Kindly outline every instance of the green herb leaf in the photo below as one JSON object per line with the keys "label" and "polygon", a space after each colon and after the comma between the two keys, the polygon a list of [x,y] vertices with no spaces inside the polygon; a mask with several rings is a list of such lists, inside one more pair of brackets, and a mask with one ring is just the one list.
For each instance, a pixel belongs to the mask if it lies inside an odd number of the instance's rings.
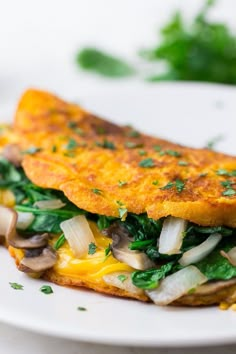
{"label": "green herb leaf", "polygon": [[100,75],[110,77],[125,77],[130,76],[134,74],[134,69],[128,64],[123,60],[117,58],[109,54],[95,48],[85,48],[80,50],[78,54],[76,59],[78,64],[82,69],[87,70]]}
{"label": "green herb leaf", "polygon": [[12,282],[9,282],[10,285],[13,289],[18,290],[23,290],[24,288],[24,286],[20,284]]}
{"label": "green herb leaf", "polygon": [[180,193],[184,190],[185,186],[185,183],[182,181],[178,179],[175,181],[175,185],[178,193]]}
{"label": "green herb leaf", "polygon": [[114,143],[105,139],[104,140],[103,142],[96,142],[95,144],[98,146],[106,149],[115,150],[116,148]]}
{"label": "green herb leaf", "polygon": [[128,131],[126,135],[129,137],[136,138],[140,137],[141,135],[138,131],[131,129],[133,130]]}
{"label": "green herb leaf", "polygon": [[65,236],[63,235],[65,234],[61,234],[58,238],[56,242],[54,243],[53,247],[56,251],[57,250],[64,245],[64,244],[66,240]]}
{"label": "green herb leaf", "polygon": [[98,194],[101,195],[102,194],[102,190],[96,188],[92,188],[91,190],[94,194]]}
{"label": "green herb leaf", "polygon": [[80,307],[77,307],[78,312],[79,311],[83,311],[81,312],[87,311],[87,308],[79,306]]}
{"label": "green herb leaf", "polygon": [[127,276],[122,274],[118,275],[117,278],[123,283],[126,279],[127,281]]}
{"label": "green herb leaf", "polygon": [[70,138],[66,146],[65,145],[66,150],[73,150],[78,147],[78,144],[75,139],[71,138]]}
{"label": "green herb leaf", "polygon": [[227,189],[221,193],[223,194],[221,195],[226,196],[232,196],[236,194],[236,191],[233,189]]}
{"label": "green herb leaf", "polygon": [[184,161],[178,161],[178,165],[181,166],[188,166],[188,162]]}
{"label": "green herb leaf", "polygon": [[158,186],[159,182],[160,181],[156,180],[151,183],[156,186],[157,184]]}
{"label": "green herb leaf", "polygon": [[111,244],[109,244],[105,249],[105,257],[109,256],[111,253]]}
{"label": "green herb leaf", "polygon": [[153,159],[151,158],[147,158],[139,162],[139,166],[145,168],[151,168],[155,166],[155,163]]}
{"label": "green herb leaf", "polygon": [[95,243],[93,242],[92,241],[89,245],[88,250],[88,254],[91,255],[95,254],[97,249],[97,247]]}
{"label": "green herb leaf", "polygon": [[139,150],[138,152],[140,156],[144,156],[148,154],[147,153],[145,150]]}
{"label": "green herb leaf", "polygon": [[127,184],[127,183],[128,182],[119,180],[118,182],[118,186],[121,187]]}
{"label": "green herb leaf", "polygon": [[169,182],[164,186],[159,189],[162,190],[167,190],[173,188],[174,185],[175,187],[175,182]]}
{"label": "green herb leaf", "polygon": [[22,154],[28,154],[32,155],[36,153],[41,151],[42,150],[41,148],[37,148],[37,147],[32,146],[26,150],[22,151]]}
{"label": "green herb leaf", "polygon": [[40,289],[41,293],[42,291],[43,293],[49,295],[47,294],[52,294],[53,292],[53,291],[52,287],[47,285],[43,285]]}
{"label": "green herb leaf", "polygon": [[164,152],[168,155],[175,157],[181,157],[181,153],[177,151],[171,150],[167,150]]}
{"label": "green herb leaf", "polygon": [[141,143],[131,142],[127,141],[126,143],[125,141],[125,145],[124,143],[125,147],[126,147],[130,149],[139,148],[143,146],[143,144]]}
{"label": "green herb leaf", "polygon": [[139,288],[144,289],[153,289],[158,287],[159,283],[160,280],[164,278],[171,271],[173,267],[173,263],[170,262],[162,266],[158,269],[152,269],[145,271],[137,271],[132,273],[131,278],[134,285]]}

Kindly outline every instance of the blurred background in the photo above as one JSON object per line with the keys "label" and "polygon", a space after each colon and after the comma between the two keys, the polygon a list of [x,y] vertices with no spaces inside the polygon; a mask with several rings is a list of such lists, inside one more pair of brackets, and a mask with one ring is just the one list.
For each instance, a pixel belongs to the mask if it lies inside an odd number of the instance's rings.
{"label": "blurred background", "polygon": [[[221,22],[225,25],[211,28],[200,17],[207,2],[199,0],[118,0],[43,0],[39,1],[25,0],[0,0],[0,98],[1,112],[7,115],[10,105],[14,106],[22,91],[29,87],[35,87],[50,90],[69,99],[78,100],[81,92],[99,91],[106,87],[147,84],[154,85],[163,80],[194,80],[199,77],[203,81],[216,81],[232,84],[236,84],[236,41],[235,0],[217,0],[211,7],[205,17],[210,22]],[[78,53],[86,47],[99,49],[99,53],[89,52],[82,56]],[[164,36],[159,31],[168,24],[170,25]],[[177,9],[183,18],[173,17]],[[210,78],[206,76],[210,68],[214,68]],[[105,72],[109,66],[115,73]],[[194,68],[189,67],[189,63],[196,63]],[[113,57],[104,57],[104,51]],[[116,57],[121,58],[122,62],[116,62]],[[154,51],[162,45],[161,51]],[[199,44],[196,38],[202,37]],[[96,67],[97,59],[100,67]],[[205,73],[200,72],[205,67]],[[90,70],[83,70],[87,66]]]}

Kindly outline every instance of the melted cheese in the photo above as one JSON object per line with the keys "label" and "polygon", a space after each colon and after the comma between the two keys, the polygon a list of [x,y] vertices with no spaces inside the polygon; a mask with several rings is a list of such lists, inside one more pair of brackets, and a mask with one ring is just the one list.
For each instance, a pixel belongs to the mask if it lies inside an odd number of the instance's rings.
{"label": "melted cheese", "polygon": [[[108,238],[103,236],[99,231],[95,223],[90,221],[88,221],[93,232],[96,241],[97,249],[93,255],[86,254],[83,258],[75,258],[71,249],[67,242],[57,250],[58,260],[53,269],[56,274],[70,278],[83,280],[95,284],[104,284],[102,277],[107,274],[115,272],[126,272],[124,271],[133,272],[133,268],[117,260],[111,255],[105,256],[105,250],[112,241]],[[24,251],[9,246],[9,252],[16,260],[17,265],[24,256]],[[58,237],[54,237],[50,242],[52,246],[57,238]]]}
{"label": "melted cheese", "polygon": [[69,245],[67,242],[57,251],[58,256],[58,260],[55,266],[54,265],[54,270],[57,274],[67,276],[71,278],[75,278],[77,277],[82,280],[85,280],[93,282],[103,282],[102,277],[106,274],[115,272],[132,271],[134,269],[125,264],[118,261],[110,254],[109,256],[105,256],[105,250],[112,241],[108,238],[103,236],[99,231],[95,223],[90,221],[89,223],[94,235],[96,242],[97,248],[96,252],[92,255],[87,254],[81,258],[75,258]]}

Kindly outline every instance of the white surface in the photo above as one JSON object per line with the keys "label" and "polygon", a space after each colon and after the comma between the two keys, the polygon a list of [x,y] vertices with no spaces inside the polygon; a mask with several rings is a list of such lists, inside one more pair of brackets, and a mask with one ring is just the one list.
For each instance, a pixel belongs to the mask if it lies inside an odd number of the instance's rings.
{"label": "white surface", "polygon": [[[193,309],[189,308],[158,307],[154,305],[100,295],[89,291],[72,289],[54,286],[54,294],[47,296],[39,291],[40,286],[46,282],[29,278],[24,274],[18,272],[3,247],[0,251],[0,269],[8,269],[0,274],[0,291],[1,295],[0,310],[0,320],[28,329],[42,333],[83,341],[122,345],[149,346],[177,346],[198,345],[236,342],[236,313],[232,311],[219,311],[217,307]],[[209,139],[224,132],[225,140],[221,142],[221,149],[233,153],[236,148],[234,136],[236,126],[234,116],[236,109],[235,88],[220,87],[207,85],[169,84],[154,86],[132,87],[122,91],[112,91],[81,96],[81,102],[98,114],[113,117],[114,121],[123,123],[128,122],[147,131],[183,143],[187,143],[193,146],[201,146]],[[14,290],[9,286],[9,282],[17,282],[24,285],[24,291]],[[83,312],[77,311],[78,306],[86,307],[89,311]],[[220,98],[221,109],[215,104]]]}
{"label": "white surface", "polygon": [[[140,113],[135,95],[137,80],[112,82],[83,74],[74,66],[74,57],[78,48],[85,44],[97,45],[129,58],[137,65],[143,65],[135,57],[136,50],[156,42],[157,30],[175,9],[181,7],[187,15],[192,15],[202,2],[198,0],[170,0],[166,1],[156,0],[43,0],[39,1],[23,0],[0,0],[0,116],[2,120],[13,112],[17,100],[22,91],[28,87],[38,87],[51,90],[69,99],[83,101],[83,97],[91,97],[84,100],[88,107],[103,112],[109,117],[121,118],[125,121],[130,120],[123,112],[122,104],[132,104],[132,119],[138,118],[140,126],[148,130],[145,118],[151,114],[152,119],[156,119],[164,109],[164,116],[172,117],[172,123],[168,126],[165,118],[161,120],[163,137],[175,133],[176,119],[172,112],[178,111],[185,120],[184,129],[176,131],[176,139],[181,142],[186,132],[196,129],[199,109],[202,117],[207,117],[208,106],[214,105],[218,107],[215,113],[217,124],[212,126],[210,130],[202,129],[202,134],[198,138],[199,145],[219,133],[219,129],[225,133],[225,126],[232,117],[227,118],[235,109],[235,93],[227,90],[223,92],[217,88],[207,98],[199,86],[198,93],[201,97],[202,105],[198,108],[198,103],[193,96],[190,103],[173,104],[172,100],[173,96],[184,99],[181,88],[170,94],[167,105],[161,96],[156,97],[157,113],[153,113],[149,104],[153,99],[147,94],[142,98],[143,104]],[[133,349],[110,347],[82,343],[43,336],[0,324],[0,353],[15,354],[49,354],[53,353],[62,354],[101,354],[116,353],[129,354],[169,353],[182,354],[188,353],[199,354],[199,349],[159,349]],[[234,0],[219,0],[212,14],[213,18],[225,20],[235,27]],[[202,354],[223,354],[235,353],[236,346],[228,347],[222,347],[201,349]],[[3,274],[7,281],[16,279],[8,279],[9,272],[14,271],[11,263],[9,270],[1,256],[5,250],[1,250],[0,259],[0,284]],[[114,111],[112,104],[106,97],[107,93],[111,88],[120,104]],[[233,132],[227,140],[217,146],[229,152],[234,139]],[[90,99],[98,93],[102,96],[103,90],[105,103],[102,108],[97,101]],[[133,87],[126,100],[118,97],[132,82]],[[21,304],[22,295],[12,293],[18,303],[18,311]],[[225,103],[226,114],[222,117],[221,98]],[[34,295],[29,301],[33,304],[38,288],[34,283]],[[186,136],[186,142],[191,144],[191,136]],[[169,95],[168,85],[165,90],[165,95]],[[60,306],[67,302],[65,297]],[[12,319],[17,317],[17,310]],[[225,324],[230,328],[230,323]]]}

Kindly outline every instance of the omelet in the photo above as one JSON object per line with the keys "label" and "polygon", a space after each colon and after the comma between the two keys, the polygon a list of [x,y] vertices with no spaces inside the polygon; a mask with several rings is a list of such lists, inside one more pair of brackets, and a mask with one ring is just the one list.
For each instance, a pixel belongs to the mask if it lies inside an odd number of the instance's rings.
{"label": "omelet", "polygon": [[[236,170],[236,158],[206,149],[197,149],[189,148],[160,139],[144,135],[130,127],[121,127],[96,117],[73,104],[69,104],[48,93],[29,89],[22,97],[17,109],[14,122],[14,130],[18,135],[21,146],[25,149],[32,147],[40,150],[34,154],[25,156],[23,162],[24,171],[30,180],[37,185],[44,188],[53,188],[63,191],[70,201],[79,207],[92,213],[110,216],[119,216],[120,202],[127,211],[137,214],[147,213],[148,217],[158,219],[169,215],[187,220],[203,226],[225,225],[236,228],[236,195],[228,196],[226,189],[222,184],[225,175],[219,171],[229,171]],[[230,182],[235,183],[236,179],[233,175]],[[94,194],[94,189],[101,192]]]}
{"label": "omelet", "polygon": [[[21,164],[26,175],[33,184],[44,189],[51,189],[60,191],[78,208],[89,213],[125,221],[128,215],[146,215],[151,220],[164,220],[168,217],[186,221],[197,226],[212,228],[217,227],[236,228],[236,192],[234,188],[236,181],[236,161],[235,157],[205,149],[196,149],[187,147],[158,138],[145,135],[130,126],[122,127],[93,115],[77,105],[68,103],[49,93],[32,89],[25,92],[18,105],[12,127],[7,135],[13,135],[1,145],[10,143],[17,144],[22,152]],[[98,228],[95,222],[90,220],[89,224],[96,240],[97,250],[94,254],[88,254],[80,258],[76,257],[67,243],[62,245],[57,251],[57,259],[55,264],[39,275],[48,280],[59,284],[90,288],[96,291],[123,297],[128,297],[144,301],[150,301],[149,291],[133,287],[126,287],[122,280],[118,285],[106,281],[106,275],[113,274],[122,275],[127,278],[138,269],[114,257],[113,253],[106,257],[104,252],[111,242]],[[172,304],[194,306],[215,304],[225,300],[232,304],[236,299],[236,282],[233,275],[232,279],[211,281],[201,285],[191,294],[184,294],[170,303]],[[19,266],[25,254],[25,250],[10,245],[9,250]],[[48,243],[53,246],[56,236],[52,235]],[[164,265],[162,260],[158,266]]]}

